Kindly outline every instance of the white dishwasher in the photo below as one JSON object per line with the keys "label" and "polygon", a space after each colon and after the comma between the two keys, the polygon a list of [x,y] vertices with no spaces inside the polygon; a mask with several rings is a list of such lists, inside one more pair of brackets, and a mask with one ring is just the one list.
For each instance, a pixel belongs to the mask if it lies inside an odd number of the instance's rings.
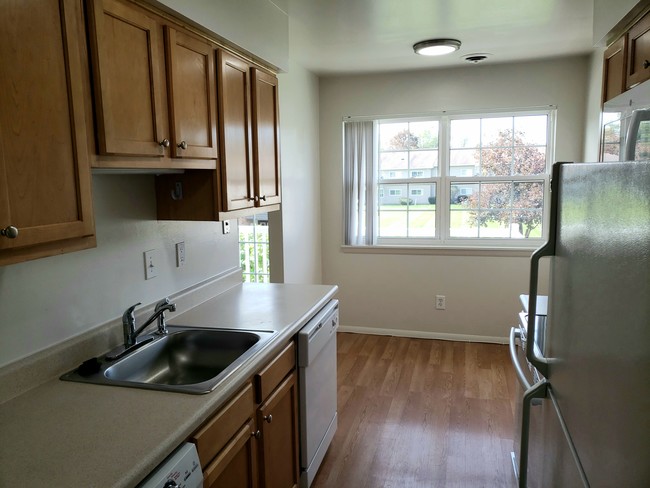
{"label": "white dishwasher", "polygon": [[195,444],[189,443],[184,443],[158,466],[137,488],[200,488],[203,484],[203,476]]}
{"label": "white dishwasher", "polygon": [[330,300],[305,326],[298,334],[298,351],[300,410],[300,488],[308,488],[311,484],[330,444],[337,427],[337,365],[336,334],[339,320],[338,300]]}

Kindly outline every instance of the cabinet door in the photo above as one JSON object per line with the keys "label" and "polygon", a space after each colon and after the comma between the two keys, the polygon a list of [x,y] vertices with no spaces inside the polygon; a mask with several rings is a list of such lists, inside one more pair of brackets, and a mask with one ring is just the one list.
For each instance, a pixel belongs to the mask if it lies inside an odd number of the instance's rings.
{"label": "cabinet door", "polygon": [[257,198],[256,205],[261,206],[280,203],[280,158],[279,135],[278,81],[276,77],[256,69],[252,69],[253,85],[252,97],[253,115],[253,142],[255,178],[255,194]]}
{"label": "cabinet door", "polygon": [[222,203],[222,211],[228,211],[254,207],[253,174],[251,152],[250,94],[249,65],[243,60],[222,50],[218,50],[218,91],[220,130],[220,156]]}
{"label": "cabinet door", "polygon": [[256,461],[256,433],[255,422],[251,418],[237,433],[228,444],[212,462],[204,470],[204,488],[254,488],[258,486],[258,475]]}
{"label": "cabinet door", "polygon": [[603,76],[603,103],[626,91],[626,79],[625,75],[626,69],[626,37],[624,36],[609,47],[604,53]]}
{"label": "cabinet door", "polygon": [[181,157],[214,159],[218,158],[216,108],[216,89],[214,59],[214,50],[211,44],[178,31],[170,27],[166,27],[165,34],[168,71],[168,96],[171,120],[171,135],[172,157]]}
{"label": "cabinet door", "polygon": [[628,60],[627,83],[627,89],[631,88],[636,85],[650,79],[650,14],[647,14],[632,27],[628,34]]}
{"label": "cabinet door", "polygon": [[126,4],[118,0],[92,0],[90,4],[90,36],[95,88],[94,92],[97,117],[98,149],[101,154],[151,156],[162,156],[169,139],[166,109],[164,102],[164,64],[161,27],[155,19],[144,11],[131,4]]}
{"label": "cabinet door", "polygon": [[[0,250],[13,249],[69,239],[94,235],[89,166],[83,84],[84,76],[80,54],[83,50],[83,26],[79,2],[74,0],[35,0],[30,2],[12,2],[3,6],[0,25],[4,40],[0,44],[0,57],[3,67],[0,79],[0,230],[12,225],[18,229],[17,238],[0,237]],[[24,255],[18,259],[7,258],[12,252],[0,253],[0,263],[29,259],[40,255]],[[64,252],[65,245],[57,244],[58,248],[42,255]]]}
{"label": "cabinet door", "polygon": [[297,404],[296,372],[291,373],[259,408],[257,418],[261,433],[260,444],[260,468],[262,484],[266,488],[290,488],[298,486],[299,478],[298,455]]}

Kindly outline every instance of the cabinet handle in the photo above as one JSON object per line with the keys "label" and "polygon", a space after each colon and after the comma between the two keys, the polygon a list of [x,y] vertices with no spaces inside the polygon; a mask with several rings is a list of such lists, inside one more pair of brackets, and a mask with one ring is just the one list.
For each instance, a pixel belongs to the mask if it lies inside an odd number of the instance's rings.
{"label": "cabinet handle", "polygon": [[260,439],[261,437],[261,431],[259,430],[256,431],[251,433],[252,437],[257,438],[255,439]]}
{"label": "cabinet handle", "polygon": [[263,417],[263,418],[267,423],[271,423],[273,419],[273,418],[271,414],[268,415]]}
{"label": "cabinet handle", "polygon": [[169,139],[166,138],[159,142],[159,144],[160,146],[166,148],[170,146],[170,142]]}
{"label": "cabinet handle", "polygon": [[3,229],[0,229],[0,235],[1,235],[8,238],[13,239],[17,237],[19,232],[17,227],[13,226],[10,225]]}
{"label": "cabinet handle", "polygon": [[246,200],[249,201],[257,201],[257,197],[246,197]]}
{"label": "cabinet handle", "polygon": [[259,197],[260,199],[261,200],[266,201],[267,198],[265,194],[264,196]]}
{"label": "cabinet handle", "polygon": [[182,141],[176,146],[181,149],[186,150],[188,146],[186,142],[187,141]]}

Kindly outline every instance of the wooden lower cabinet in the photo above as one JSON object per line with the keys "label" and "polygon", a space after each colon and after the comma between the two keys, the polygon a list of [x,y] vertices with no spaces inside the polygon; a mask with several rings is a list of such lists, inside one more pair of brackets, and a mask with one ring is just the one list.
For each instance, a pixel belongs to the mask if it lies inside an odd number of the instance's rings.
{"label": "wooden lower cabinet", "polygon": [[293,488],[298,486],[299,478],[298,453],[298,405],[295,354],[295,346],[292,341],[275,357],[268,362],[254,377],[254,385],[250,381],[223,407],[202,426],[189,440],[196,444],[204,476],[204,488]]}
{"label": "wooden lower cabinet", "polygon": [[256,453],[256,430],[255,422],[252,418],[235,435],[216,458],[204,469],[204,488],[254,488],[258,486],[257,458]]}
{"label": "wooden lower cabinet", "polygon": [[297,487],[299,482],[298,450],[297,409],[297,398],[296,373],[292,372],[283,382],[259,408],[257,412],[257,419],[261,434],[260,439],[260,477],[265,488],[288,488]]}

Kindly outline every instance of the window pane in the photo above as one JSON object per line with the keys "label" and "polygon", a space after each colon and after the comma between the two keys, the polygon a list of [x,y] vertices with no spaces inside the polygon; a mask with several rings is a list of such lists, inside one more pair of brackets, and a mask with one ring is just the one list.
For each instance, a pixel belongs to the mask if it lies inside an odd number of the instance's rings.
{"label": "window pane", "polygon": [[487,118],[481,119],[481,144],[483,147],[488,146],[498,146],[500,147],[513,145],[513,117],[500,117],[496,118]]}
{"label": "window pane", "polygon": [[547,141],[547,115],[538,115],[534,116],[530,116],[514,117],[515,145],[546,145]]}
{"label": "window pane", "polygon": [[[437,176],[438,158],[438,150],[427,150],[423,151],[419,150],[420,151],[413,151],[409,153],[410,160],[409,167],[411,171],[410,175],[411,177],[421,177],[428,178]],[[420,170],[417,176],[414,175],[414,170]]]}
{"label": "window pane", "polygon": [[413,142],[417,142],[416,147],[422,149],[437,149],[439,142],[438,138],[439,130],[439,121],[423,121],[421,122],[411,122],[409,125],[409,130],[414,138]]}
{"label": "window pane", "polygon": [[379,126],[379,130],[380,150],[395,150],[408,149],[407,139],[403,136],[408,133],[408,122],[400,122],[398,123],[381,123]]}
{"label": "window pane", "polygon": [[450,176],[472,176],[477,174],[480,163],[480,151],[476,149],[463,149],[459,150],[450,150]]}
{"label": "window pane", "polygon": [[456,208],[452,205],[450,212],[450,237],[476,238],[478,237],[478,223],[473,219],[472,219],[469,211],[463,210],[459,207]]}
{"label": "window pane", "polygon": [[450,128],[450,148],[474,148],[479,147],[480,141],[480,119],[460,119],[456,120],[452,120]]}
{"label": "window pane", "polygon": [[378,237],[435,237],[436,184],[386,184],[380,186],[379,196],[378,217],[379,228]]}
{"label": "window pane", "polygon": [[471,206],[476,208],[489,209],[509,208],[511,204],[511,197],[512,183],[484,183],[480,185],[479,197],[477,203],[474,198],[470,202]]}
{"label": "window pane", "polygon": [[[408,161],[408,152],[403,152],[382,152],[379,156],[379,165],[380,177],[402,178],[407,177]],[[387,173],[390,171],[394,172],[392,176]]]}
{"label": "window pane", "polygon": [[514,160],[513,175],[535,175],[544,174],[546,171],[546,147],[519,146],[514,149]]}
{"label": "window pane", "polygon": [[485,149],[481,151],[481,169],[480,174],[484,176],[509,176],[512,174],[513,158],[513,147],[493,147],[495,148]]}
{"label": "window pane", "polygon": [[542,210],[520,211],[514,211],[512,219],[514,228],[517,232],[513,232],[512,238],[542,238]]}

